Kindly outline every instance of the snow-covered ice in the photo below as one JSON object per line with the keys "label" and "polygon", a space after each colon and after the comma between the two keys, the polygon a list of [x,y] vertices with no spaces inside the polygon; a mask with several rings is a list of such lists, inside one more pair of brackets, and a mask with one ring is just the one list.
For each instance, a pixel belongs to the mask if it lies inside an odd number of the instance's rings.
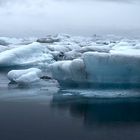
{"label": "snow-covered ice", "polygon": [[85,67],[84,63],[82,59],[75,59],[72,61],[69,60],[65,61],[56,62],[50,65],[50,68],[54,79],[57,79],[58,81],[69,82],[81,82],[86,80],[86,76]]}
{"label": "snow-covered ice", "polygon": [[8,76],[8,78],[11,82],[15,82],[21,84],[26,84],[35,82],[39,81],[41,76],[42,76],[42,71],[40,69],[34,68],[29,68],[31,69],[17,70],[13,70],[9,72],[7,76]]}
{"label": "snow-covered ice", "polygon": [[18,66],[35,65],[40,65],[50,63],[53,61],[53,56],[50,54],[49,53],[48,49],[44,46],[39,43],[35,42],[34,43],[20,47],[14,48],[0,53],[0,67],[2,67],[7,66],[5,67],[12,66]]}

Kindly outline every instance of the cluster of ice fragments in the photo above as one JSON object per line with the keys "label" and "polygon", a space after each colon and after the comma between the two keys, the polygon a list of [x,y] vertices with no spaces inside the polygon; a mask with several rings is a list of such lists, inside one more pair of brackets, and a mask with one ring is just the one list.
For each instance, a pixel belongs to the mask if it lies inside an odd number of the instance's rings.
{"label": "cluster of ice fragments", "polygon": [[126,39],[121,37],[111,36],[105,36],[103,37],[95,35],[91,37],[78,37],[66,35],[57,35],[53,36],[47,36],[44,38],[34,39],[36,38],[24,39],[0,38],[0,67],[10,67],[12,71],[16,67],[27,67],[32,69],[14,71],[8,72],[8,78],[12,81],[19,83],[33,82],[40,78],[40,74],[43,75],[48,75],[62,83],[80,83],[119,84],[140,84],[140,39]]}

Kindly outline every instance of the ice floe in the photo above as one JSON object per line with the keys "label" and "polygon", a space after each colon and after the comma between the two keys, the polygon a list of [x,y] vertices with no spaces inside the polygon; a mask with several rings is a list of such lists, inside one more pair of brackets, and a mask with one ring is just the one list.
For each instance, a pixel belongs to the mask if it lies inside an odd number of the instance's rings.
{"label": "ice floe", "polygon": [[56,62],[50,65],[50,68],[54,79],[58,79],[56,80],[63,82],[61,81],[66,82],[81,82],[86,80],[86,76],[85,67],[84,63],[82,59],[75,59],[72,61],[62,61]]}
{"label": "ice floe", "polygon": [[17,70],[13,70],[9,72],[7,76],[8,76],[8,78],[11,82],[15,82],[21,84],[25,84],[39,81],[41,76],[42,76],[42,71],[40,69],[34,68],[29,68],[31,69]]}
{"label": "ice floe", "polygon": [[116,54],[108,53],[89,52],[88,52],[83,55],[83,59],[85,64],[85,70],[87,73],[87,78],[89,82],[96,83],[112,83],[117,84],[115,83],[122,84],[136,84],[140,83],[140,54],[139,56],[123,54],[119,54],[115,53]]}
{"label": "ice floe", "polygon": [[43,71],[48,75],[47,71],[52,77],[60,82],[79,83],[79,84],[84,83],[90,83],[95,84],[93,83],[114,84],[140,84],[140,39],[129,39],[121,37],[113,36],[114,35],[106,36],[98,36],[96,35],[89,37],[72,36],[64,34],[60,34],[58,35],[50,35],[43,38],[33,39],[20,39],[8,38],[0,37],[0,67],[11,67],[11,69],[14,69],[14,66],[21,66],[25,67],[28,66],[29,68],[34,67],[39,68]]}
{"label": "ice floe", "polygon": [[45,65],[47,63],[51,63],[53,60],[53,56],[50,54],[49,53],[48,49],[44,46],[39,43],[35,42],[34,43],[20,47],[15,48],[5,51],[1,53],[0,54],[0,67],[2,67],[7,66],[5,67],[12,66],[18,66],[35,65],[40,65],[44,64]]}

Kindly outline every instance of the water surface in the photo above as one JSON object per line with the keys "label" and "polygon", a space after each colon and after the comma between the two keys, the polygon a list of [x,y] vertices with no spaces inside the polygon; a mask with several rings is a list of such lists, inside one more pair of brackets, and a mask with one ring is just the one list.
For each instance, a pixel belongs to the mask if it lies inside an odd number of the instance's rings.
{"label": "water surface", "polygon": [[0,82],[0,139],[3,140],[59,140],[57,139],[65,140],[79,140],[77,139],[86,140],[113,140],[125,140],[123,139],[132,140],[140,140],[140,99],[139,97],[140,91],[138,88],[130,89],[101,89],[97,88],[93,89],[70,89],[68,88],[57,90],[57,88],[47,86],[47,83],[42,85],[27,87],[19,87],[15,85],[8,85],[9,82],[4,73],[1,73],[0,76],[1,77]]}

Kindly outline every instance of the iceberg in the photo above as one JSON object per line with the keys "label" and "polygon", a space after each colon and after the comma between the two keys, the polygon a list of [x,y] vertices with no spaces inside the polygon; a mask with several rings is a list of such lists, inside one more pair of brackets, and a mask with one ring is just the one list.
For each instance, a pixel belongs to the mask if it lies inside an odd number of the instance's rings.
{"label": "iceberg", "polygon": [[37,42],[44,43],[49,43],[60,42],[61,41],[59,37],[58,36],[54,36],[48,35],[47,37],[43,38],[41,38],[37,39]]}
{"label": "iceberg", "polygon": [[[24,39],[5,38],[0,37],[0,41],[4,44],[0,46],[0,67],[10,67],[10,69],[16,66],[17,67],[31,68],[32,67],[38,68],[42,70],[44,74],[57,80],[61,83],[65,83],[88,84],[140,84],[140,40],[133,39],[133,40],[129,39],[125,39],[121,37],[112,36],[102,37],[97,35],[90,37],[86,37],[63,35],[57,35],[53,36],[48,36],[44,38],[34,39],[34,38],[23,40]],[[6,42],[11,45],[4,46],[6,45],[2,42]],[[24,77],[29,77],[27,73]],[[29,75],[30,78],[30,72]]]}
{"label": "iceberg", "polygon": [[135,55],[111,53],[90,52],[85,52],[87,53],[84,53],[81,59],[75,59],[71,61],[66,61],[56,62],[50,65],[53,77],[59,81],[62,82],[70,82],[81,83],[100,84],[140,84],[140,55]]}
{"label": "iceberg", "polygon": [[126,54],[108,53],[89,52],[88,52],[83,55],[83,59],[85,64],[85,71],[87,72],[87,76],[88,82],[95,83],[100,83],[119,84],[140,84],[140,55],[138,56]]}
{"label": "iceberg", "polygon": [[31,69],[17,70],[13,70],[7,73],[9,74],[7,76],[10,81],[13,82],[20,84],[27,84],[39,81],[42,76],[42,71],[40,69],[34,68],[29,68]]}
{"label": "iceberg", "polygon": [[0,53],[0,67],[18,66],[37,65],[44,65],[52,62],[53,60],[53,56],[50,54],[48,48],[44,46],[39,43],[35,42],[34,43],[27,45],[25,45],[21,47],[17,47]]}
{"label": "iceberg", "polygon": [[9,46],[7,45],[14,44],[19,44],[24,41],[23,40],[23,39],[14,38],[4,37],[0,37],[0,45]]}
{"label": "iceberg", "polygon": [[69,60],[65,61],[62,61],[56,62],[52,64],[50,64],[51,74],[52,72],[52,77],[57,80],[64,83],[64,82],[67,83],[77,82],[81,82],[86,80],[86,76],[85,67],[84,63],[82,59],[74,59],[73,61]]}

